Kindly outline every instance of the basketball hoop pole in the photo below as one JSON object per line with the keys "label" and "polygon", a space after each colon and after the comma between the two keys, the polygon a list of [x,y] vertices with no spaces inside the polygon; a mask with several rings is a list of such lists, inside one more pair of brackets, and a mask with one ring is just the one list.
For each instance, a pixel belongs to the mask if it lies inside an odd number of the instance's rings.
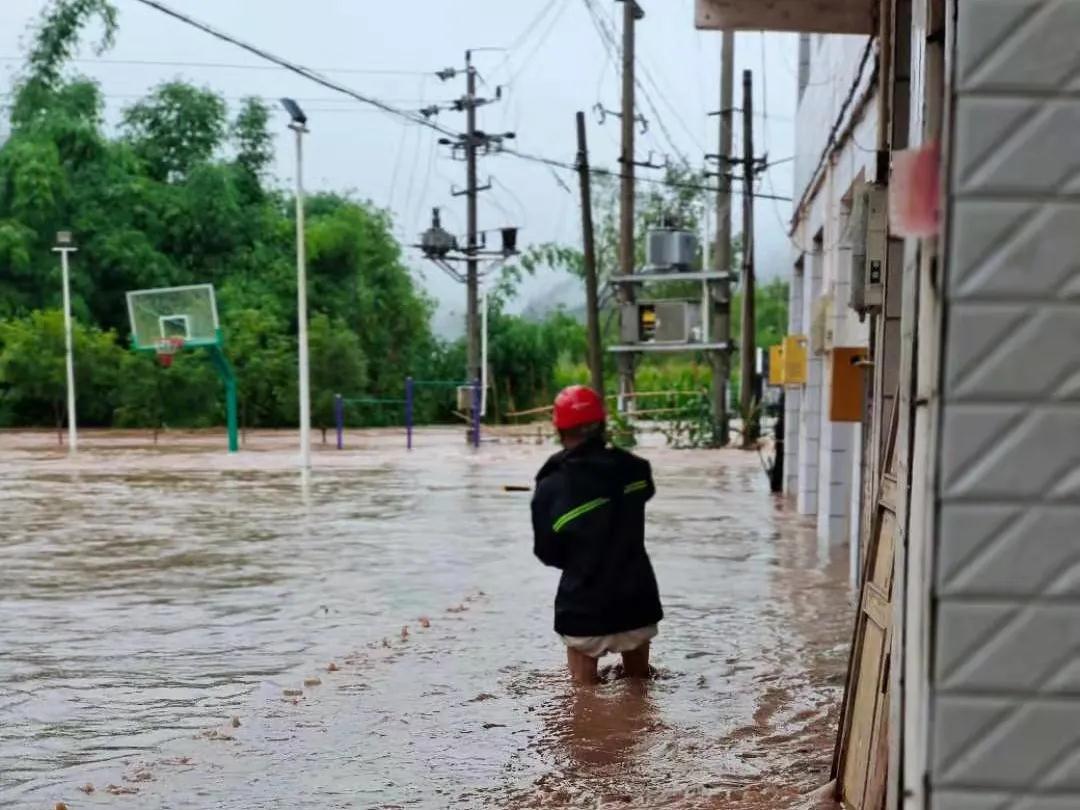
{"label": "basketball hoop pole", "polygon": [[62,275],[62,296],[64,320],[68,431],[69,435],[68,448],[69,455],[77,455],[76,398],[73,356],[73,333],[70,298],[69,254],[78,250],[71,243],[71,233],[61,231],[57,236],[57,246],[52,250],[60,254]]}

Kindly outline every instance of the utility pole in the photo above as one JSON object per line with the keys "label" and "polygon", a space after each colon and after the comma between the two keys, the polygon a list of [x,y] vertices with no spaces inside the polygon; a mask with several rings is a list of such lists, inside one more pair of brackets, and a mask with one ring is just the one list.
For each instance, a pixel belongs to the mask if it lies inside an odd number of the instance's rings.
{"label": "utility pole", "polygon": [[[644,17],[644,13],[635,0],[622,0],[623,4],[621,139],[620,168],[621,183],[620,196],[620,225],[619,254],[620,274],[627,276],[633,274],[635,269],[635,213],[634,209],[635,177],[635,147],[634,143],[635,107],[635,22]],[[619,373],[619,403],[621,408],[625,408],[633,402],[635,357],[629,353],[620,353],[618,357]],[[620,304],[632,303],[635,297],[632,284],[619,284],[618,295]],[[620,317],[628,317],[625,308],[620,307]]]}
{"label": "utility pole", "polygon": [[[717,226],[717,244],[715,254],[715,271],[730,274],[733,270],[731,259],[731,173],[734,55],[735,31],[725,30],[722,36],[719,145],[718,156],[719,161],[716,208]],[[729,439],[728,395],[730,376],[731,350],[725,349],[713,354],[713,384],[712,389],[714,432],[721,446],[727,446]],[[730,301],[731,297],[729,281],[717,283],[715,292],[713,333],[715,341],[731,345]]]}
{"label": "utility pole", "polygon": [[599,395],[604,396],[603,372],[600,335],[596,261],[591,203],[590,181],[585,120],[585,113],[578,111],[576,117],[578,150],[577,162],[580,184],[582,219],[584,271],[585,275],[588,357],[592,387]]}
{"label": "utility pole", "polygon": [[756,366],[754,249],[753,180],[756,175],[756,164],[753,151],[752,110],[752,71],[744,70],[743,75],[743,244],[742,286],[741,361],[740,403],[743,419],[743,448],[750,449],[758,437],[757,418],[755,414],[754,378]]}
{"label": "utility pole", "polygon": [[[473,63],[474,50],[466,50],[465,57],[466,92],[464,96],[446,105],[432,105],[418,112],[429,119],[444,111],[464,112],[466,116],[465,132],[455,137],[440,138],[438,144],[450,147],[454,159],[463,160],[466,165],[466,188],[452,191],[454,196],[465,196],[467,205],[465,247],[460,251],[456,238],[442,230],[436,218],[427,236],[437,241],[422,246],[427,257],[433,260],[454,279],[466,286],[466,335],[467,357],[466,378],[469,384],[481,384],[486,378],[483,360],[480,309],[480,263],[482,257],[495,255],[486,249],[486,233],[478,228],[478,194],[491,188],[491,183],[478,185],[478,161],[480,157],[501,151],[506,140],[515,138],[515,133],[509,132],[499,134],[483,132],[477,128],[477,108],[501,99],[502,88],[498,87],[493,99],[477,97],[478,72]],[[500,228],[504,238],[504,250],[497,253],[503,260],[516,253],[516,228]],[[466,271],[463,275],[448,263],[450,252],[463,254]],[[435,73],[441,81],[448,81],[461,75],[462,69],[447,67]],[[454,255],[453,262],[461,261],[461,255]]]}
{"label": "utility pole", "polygon": [[480,356],[481,352],[478,317],[478,206],[476,116],[476,71],[472,64],[472,51],[466,51],[466,62],[467,86],[465,102],[466,110],[466,129],[465,146],[467,182],[466,190],[467,204],[467,272],[466,276],[467,298],[467,382],[479,381],[483,375]]}

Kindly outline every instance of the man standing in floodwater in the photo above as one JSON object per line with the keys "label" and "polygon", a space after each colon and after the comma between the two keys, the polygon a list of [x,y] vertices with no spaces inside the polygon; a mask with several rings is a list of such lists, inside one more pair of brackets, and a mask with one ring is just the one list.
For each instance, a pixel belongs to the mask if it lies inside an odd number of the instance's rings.
{"label": "man standing in floodwater", "polygon": [[626,676],[646,678],[650,675],[649,650],[663,615],[656,579],[644,543],[645,504],[656,493],[648,461],[606,444],[606,417],[602,397],[586,386],[572,386],[563,390],[555,400],[553,420],[564,449],[550,458],[537,474],[532,509],[535,554],[543,563],[563,570],[555,600],[555,629],[567,647],[568,666],[575,683],[596,683],[598,659],[608,653],[621,653]]}

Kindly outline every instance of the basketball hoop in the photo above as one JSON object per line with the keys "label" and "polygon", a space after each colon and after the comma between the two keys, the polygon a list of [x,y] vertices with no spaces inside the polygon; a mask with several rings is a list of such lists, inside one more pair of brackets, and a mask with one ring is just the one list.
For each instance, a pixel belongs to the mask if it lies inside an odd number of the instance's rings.
{"label": "basketball hoop", "polygon": [[171,367],[175,354],[183,348],[185,342],[183,338],[177,337],[166,337],[158,340],[155,345],[155,349],[159,363],[163,368],[167,368]]}

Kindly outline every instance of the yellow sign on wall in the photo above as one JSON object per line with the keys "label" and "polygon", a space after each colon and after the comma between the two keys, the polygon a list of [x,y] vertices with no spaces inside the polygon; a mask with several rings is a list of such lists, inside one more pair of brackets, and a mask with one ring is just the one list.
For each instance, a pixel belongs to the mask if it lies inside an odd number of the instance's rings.
{"label": "yellow sign on wall", "polygon": [[784,338],[782,353],[784,370],[783,375],[785,385],[804,385],[807,380],[807,338],[803,335],[789,335]]}
{"label": "yellow sign on wall", "polygon": [[780,386],[784,385],[784,358],[782,345],[769,346],[769,369],[768,384],[772,386]]}

